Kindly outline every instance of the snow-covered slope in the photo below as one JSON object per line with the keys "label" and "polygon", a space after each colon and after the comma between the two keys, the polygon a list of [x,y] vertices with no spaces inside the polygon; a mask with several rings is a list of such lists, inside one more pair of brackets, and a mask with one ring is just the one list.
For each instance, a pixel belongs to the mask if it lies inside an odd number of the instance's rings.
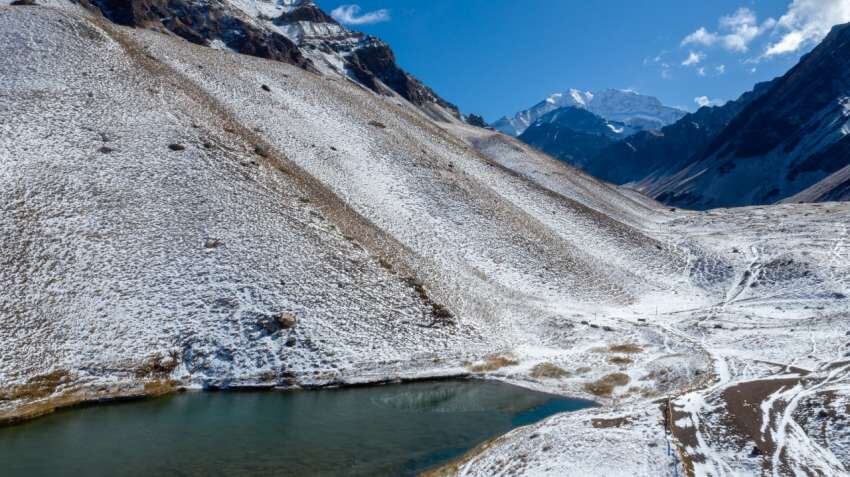
{"label": "snow-covered slope", "polygon": [[412,76],[397,66],[392,50],[380,39],[346,29],[309,0],[79,0],[80,4],[120,24],[169,31],[193,43],[227,49],[246,54],[286,62],[327,75],[351,79],[381,95],[398,96],[412,103],[437,120],[451,121],[460,117],[458,109]]}
{"label": "snow-covered slope", "polygon": [[520,112],[510,118],[504,117],[492,124],[494,128],[509,135],[518,136],[536,121],[546,114],[557,109],[567,107],[583,108],[609,121],[625,124],[633,128],[642,130],[659,129],[680,119],[686,113],[675,108],[664,106],[657,98],[639,94],[633,91],[610,89],[594,92],[571,89],[563,93],[556,93],[531,108]]}
{"label": "snow-covered slope", "polygon": [[632,127],[646,130],[653,129],[659,129],[664,126],[675,122],[685,115],[685,111],[663,105],[657,98],[639,94],[633,91],[627,90],[607,89],[593,93],[592,99],[588,105],[590,111],[610,121],[620,122]]}
{"label": "snow-covered slope", "polygon": [[[190,385],[323,383],[415,372],[419,365],[454,373],[463,361],[512,347],[526,339],[515,327],[560,314],[556,302],[580,307],[634,303],[642,296],[685,285],[683,253],[652,240],[639,229],[598,211],[635,201],[626,194],[589,181],[581,194],[594,198],[589,206],[529,181],[477,154],[470,146],[439,128],[418,110],[384,100],[344,79],[323,78],[295,66],[195,45],[150,30],[121,28],[71,8],[2,7],[3,91],[4,130],[3,135],[3,233],[8,239],[3,255],[3,348],[28,350],[0,367],[0,386],[20,390],[20,400],[2,401],[4,413],[37,412],[63,402],[129,392],[168,378]],[[59,371],[68,379],[38,398],[33,411],[23,389],[32,381]],[[281,314],[295,314],[299,323],[291,330]],[[51,42],[37,42],[26,32],[36,30]],[[638,213],[621,211],[623,218],[638,223]],[[592,238],[598,245],[591,249],[581,245]],[[376,345],[375,336],[393,335]],[[653,209],[641,203],[642,216]]]}
{"label": "snow-covered slope", "polygon": [[[753,465],[813,467],[808,456],[828,456],[827,474],[848,469],[850,451],[823,442],[843,442],[839,419],[810,420],[845,403],[848,395],[845,354],[850,274],[847,241],[848,204],[795,205],[704,213],[672,211],[643,196],[594,179],[507,136],[456,122],[436,122],[412,103],[376,94],[345,78],[314,73],[294,65],[194,44],[163,32],[119,26],[69,3],[54,1],[56,7],[0,6],[0,201],[0,349],[15,351],[0,355],[0,420],[30,417],[81,401],[169,392],[179,387],[332,385],[472,373],[553,392],[595,398],[605,407],[554,418],[504,437],[454,470],[484,476],[509,467],[532,476],[588,469],[615,475],[618,469],[650,475],[688,467],[676,455],[743,473]],[[758,406],[788,403],[789,417],[776,420],[769,431],[782,446],[745,461],[723,453],[751,447],[750,434],[711,419],[724,403],[746,402],[720,391],[803,369],[812,377],[783,392],[782,401],[760,398]],[[668,436],[657,400],[668,397],[679,416]],[[691,442],[683,429],[699,421],[702,440]],[[812,438],[796,440],[797,425]]]}

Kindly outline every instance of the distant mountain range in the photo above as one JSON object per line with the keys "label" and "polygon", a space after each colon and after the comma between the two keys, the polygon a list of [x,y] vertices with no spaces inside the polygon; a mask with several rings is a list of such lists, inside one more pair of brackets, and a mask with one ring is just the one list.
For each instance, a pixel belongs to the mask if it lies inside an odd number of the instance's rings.
{"label": "distant mountain range", "polygon": [[574,89],[567,92],[553,95],[529,109],[519,113],[512,118],[503,118],[493,124],[493,128],[512,135],[516,132],[521,140],[575,166],[586,169],[592,166],[593,159],[606,148],[638,132],[656,130],[676,121],[686,114],[682,110],[665,106],[656,98],[638,94],[634,92],[610,89],[597,92],[582,92]]}
{"label": "distant mountain range", "polygon": [[[678,118],[654,99],[624,92],[608,93],[610,98],[600,102],[601,94],[570,95],[571,99],[552,98],[511,118],[498,121],[492,126],[508,134],[521,129],[521,140],[607,181],[628,185],[666,204],[697,209],[765,204],[785,201],[850,200],[850,24],[835,27],[817,48],[803,57],[787,74],[772,81],[756,85],[753,90],[722,106],[706,107]],[[624,128],[622,138],[598,127],[593,131],[584,126],[589,120],[564,111],[570,108],[582,108],[597,116],[595,124],[607,123],[611,131],[617,130],[617,120],[636,129],[632,134]],[[653,113],[635,113],[645,104],[654,104]],[[623,98],[634,98],[633,102],[624,102]]]}
{"label": "distant mountain range", "polygon": [[639,130],[623,123],[611,122],[583,108],[571,107],[560,108],[545,114],[537,120],[520,135],[519,139],[569,163],[580,168],[587,168],[589,160],[609,146]]}
{"label": "distant mountain range", "polygon": [[679,119],[686,114],[684,111],[664,105],[656,98],[639,94],[629,90],[606,89],[598,92],[583,91],[571,89],[565,92],[554,94],[528,109],[517,113],[512,117],[503,117],[491,125],[494,129],[513,136],[519,136],[546,114],[558,109],[568,107],[585,109],[602,118],[617,123],[621,123],[636,129],[658,129]]}
{"label": "distant mountain range", "polygon": [[704,107],[693,113],[688,114],[678,121],[659,130],[641,131],[625,139],[611,144],[588,161],[586,171],[609,182],[621,184],[643,181],[649,182],[656,178],[673,175],[705,151],[715,136],[739,113],[751,102],[770,89],[772,82],[757,84],[753,91],[746,93],[736,100],[728,102],[722,106]]}

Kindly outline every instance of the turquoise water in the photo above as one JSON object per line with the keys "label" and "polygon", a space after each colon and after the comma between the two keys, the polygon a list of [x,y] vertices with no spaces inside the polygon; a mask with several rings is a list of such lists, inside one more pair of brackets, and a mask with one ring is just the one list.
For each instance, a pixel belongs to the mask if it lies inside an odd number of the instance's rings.
{"label": "turquoise water", "polygon": [[80,408],[64,411],[20,425],[0,429],[0,476],[150,476],[345,475],[412,475],[453,459],[487,439],[554,414],[593,406],[591,402],[564,398],[491,381],[462,380],[426,382],[312,391],[187,393],[151,400]]}

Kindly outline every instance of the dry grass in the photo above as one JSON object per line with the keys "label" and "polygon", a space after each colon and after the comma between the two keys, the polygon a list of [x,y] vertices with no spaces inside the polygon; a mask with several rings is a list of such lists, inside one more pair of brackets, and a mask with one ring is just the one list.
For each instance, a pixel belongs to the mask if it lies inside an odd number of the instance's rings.
{"label": "dry grass", "polygon": [[616,428],[623,427],[631,423],[630,417],[626,417],[608,418],[595,418],[591,420],[591,423],[594,428]]}
{"label": "dry grass", "polygon": [[66,370],[59,369],[46,374],[34,376],[27,381],[26,383],[10,387],[9,389],[0,391],[0,400],[37,399],[43,398],[49,396],[55,392],[59,385],[69,381],[70,375]]}
{"label": "dry grass", "polygon": [[169,374],[178,366],[178,361],[176,356],[163,357],[160,353],[149,357],[134,371],[137,378],[142,378],[154,376],[164,376]]}
{"label": "dry grass", "polygon": [[551,363],[546,362],[535,365],[532,369],[531,376],[538,379],[557,379],[571,376],[569,372]]}
{"label": "dry grass", "polygon": [[179,385],[179,382],[174,380],[155,380],[143,384],[144,396],[155,397],[171,393],[176,391]]}
{"label": "dry grass", "polygon": [[608,363],[612,364],[625,366],[633,363],[633,360],[631,358],[624,356],[612,356],[607,359]]}
{"label": "dry grass", "polygon": [[513,366],[519,363],[513,356],[507,355],[493,355],[486,358],[484,363],[475,365],[469,369],[473,372],[479,373],[486,372],[490,372],[509,366]]}
{"label": "dry grass", "polygon": [[607,348],[609,352],[631,354],[640,353],[644,351],[643,348],[636,344],[630,343],[625,344],[611,345]]}
{"label": "dry grass", "polygon": [[584,387],[586,391],[597,396],[610,396],[613,392],[614,388],[628,384],[630,380],[629,376],[623,373],[613,373],[603,377],[596,381],[586,383]]}

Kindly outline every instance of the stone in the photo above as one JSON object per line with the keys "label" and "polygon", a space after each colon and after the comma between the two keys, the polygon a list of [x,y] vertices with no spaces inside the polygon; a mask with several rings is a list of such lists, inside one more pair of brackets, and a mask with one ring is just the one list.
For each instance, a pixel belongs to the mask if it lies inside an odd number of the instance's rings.
{"label": "stone", "polygon": [[297,317],[293,314],[288,312],[284,312],[277,315],[276,320],[282,329],[290,329],[296,326],[297,322]]}

